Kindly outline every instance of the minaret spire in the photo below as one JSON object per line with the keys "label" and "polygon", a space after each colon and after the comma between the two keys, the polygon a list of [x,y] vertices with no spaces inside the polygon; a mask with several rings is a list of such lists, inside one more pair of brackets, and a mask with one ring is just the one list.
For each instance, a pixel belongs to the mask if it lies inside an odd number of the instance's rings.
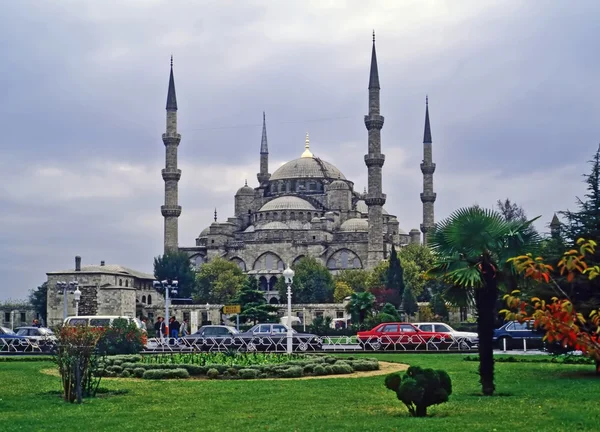
{"label": "minaret spire", "polygon": [[312,158],[313,156],[312,152],[310,150],[310,145],[309,134],[310,133],[306,132],[305,141],[305,149],[301,156],[303,158]]}
{"label": "minaret spire", "polygon": [[373,31],[373,41],[369,81],[369,112],[364,118],[365,125],[368,131],[368,152],[364,158],[368,171],[368,192],[365,199],[368,209],[369,228],[368,239],[367,268],[373,268],[384,259],[383,213],[383,206],[386,201],[386,195],[382,193],[382,168],[386,157],[381,152],[381,132],[384,122],[384,117],[380,115],[380,89],[375,44],[375,36]]}
{"label": "minaret spire", "polygon": [[561,223],[559,219],[558,218],[556,213],[555,212],[550,224],[551,234],[552,238],[558,238],[560,237]]}
{"label": "minaret spire", "polygon": [[260,154],[260,171],[257,175],[258,182],[261,186],[267,183],[271,175],[268,171],[268,159],[269,153],[268,148],[265,112],[263,110],[263,119],[262,132]]}
{"label": "minaret spire", "polygon": [[433,192],[433,176],[436,166],[432,159],[432,143],[428,105],[428,96],[426,96],[426,106],[423,148],[424,153],[423,160],[420,166],[423,176],[423,192],[420,196],[423,206],[423,222],[420,227],[423,234],[423,244],[426,245],[428,241],[428,233],[435,227],[434,216],[434,203],[436,199],[436,193]]}
{"label": "minaret spire", "polygon": [[178,218],[181,213],[181,206],[178,205],[178,182],[181,176],[181,170],[177,168],[177,150],[182,136],[177,131],[177,106],[173,70],[173,59],[171,55],[171,64],[166,109],[166,132],[161,136],[166,149],[166,162],[165,169],[162,170],[162,176],[165,183],[165,202],[161,209],[162,216],[164,217],[164,252],[178,250]]}

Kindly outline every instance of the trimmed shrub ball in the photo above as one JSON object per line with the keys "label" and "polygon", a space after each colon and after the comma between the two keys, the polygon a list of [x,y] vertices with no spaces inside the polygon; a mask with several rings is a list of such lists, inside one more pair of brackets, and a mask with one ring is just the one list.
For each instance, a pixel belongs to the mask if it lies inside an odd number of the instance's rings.
{"label": "trimmed shrub ball", "polygon": [[398,373],[388,375],[385,379],[385,386],[396,393],[398,399],[404,403],[407,407],[411,416],[418,417],[425,417],[427,413],[427,408],[430,406],[447,402],[452,392],[452,387],[451,380],[447,373],[441,370],[423,369],[417,366],[410,366],[403,376]]}

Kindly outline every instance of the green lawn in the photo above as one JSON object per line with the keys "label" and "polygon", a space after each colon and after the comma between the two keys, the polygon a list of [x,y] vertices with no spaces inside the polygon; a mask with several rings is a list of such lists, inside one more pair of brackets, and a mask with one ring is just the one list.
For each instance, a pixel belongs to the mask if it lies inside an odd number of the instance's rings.
{"label": "green lawn", "polygon": [[8,432],[13,430],[150,431],[401,431],[597,431],[600,426],[600,406],[598,402],[599,379],[593,376],[593,366],[525,363],[497,363],[497,387],[502,396],[487,398],[478,396],[477,362],[465,362],[460,354],[368,354],[383,360],[446,369],[453,380],[454,390],[449,403],[430,408],[431,418],[417,419],[408,417],[406,409],[395,397],[394,393],[383,387],[383,376],[357,379],[341,378],[312,380],[230,381],[153,381],[112,379],[103,381],[102,387],[113,390],[126,390],[125,394],[108,396],[87,400],[80,406],[65,403],[54,393],[60,386],[59,378],[43,374],[39,370],[54,367],[50,362],[0,362],[0,430]]}

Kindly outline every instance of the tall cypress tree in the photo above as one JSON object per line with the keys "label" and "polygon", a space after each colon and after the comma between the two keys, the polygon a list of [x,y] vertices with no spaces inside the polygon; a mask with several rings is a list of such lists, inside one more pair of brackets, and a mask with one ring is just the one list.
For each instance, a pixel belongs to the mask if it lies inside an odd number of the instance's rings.
{"label": "tall cypress tree", "polygon": [[[403,297],[405,286],[403,274],[403,269],[401,263],[399,259],[394,245],[393,244],[389,260],[389,266],[387,272],[386,288],[391,289],[397,292],[397,297],[400,302]],[[394,306],[398,307],[401,305],[397,304]]]}

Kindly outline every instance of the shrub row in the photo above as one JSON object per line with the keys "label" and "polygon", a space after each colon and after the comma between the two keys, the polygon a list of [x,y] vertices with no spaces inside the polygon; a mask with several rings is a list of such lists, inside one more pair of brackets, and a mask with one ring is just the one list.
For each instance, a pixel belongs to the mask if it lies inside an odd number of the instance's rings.
{"label": "shrub row", "polygon": [[[594,364],[594,360],[591,358],[583,356],[567,355],[562,355],[558,356],[549,356],[542,358],[531,358],[527,356],[513,356],[503,357],[499,356],[494,358],[494,362],[521,363],[548,363],[571,364]],[[479,356],[467,356],[463,359],[466,361],[479,361]]]}
{"label": "shrub row", "polygon": [[326,355],[319,355],[311,356],[303,360],[293,360],[286,363],[244,366],[234,366],[219,364],[200,365],[194,364],[149,364],[141,363],[141,356],[118,356],[107,358],[99,366],[96,375],[106,377],[133,377],[151,379],[186,378],[190,376],[205,376],[211,379],[246,379],[269,378],[296,378],[306,376],[319,376],[337,374],[350,374],[356,371],[364,371],[379,370],[379,365],[377,359],[369,358],[354,359],[353,357],[342,359]]}

